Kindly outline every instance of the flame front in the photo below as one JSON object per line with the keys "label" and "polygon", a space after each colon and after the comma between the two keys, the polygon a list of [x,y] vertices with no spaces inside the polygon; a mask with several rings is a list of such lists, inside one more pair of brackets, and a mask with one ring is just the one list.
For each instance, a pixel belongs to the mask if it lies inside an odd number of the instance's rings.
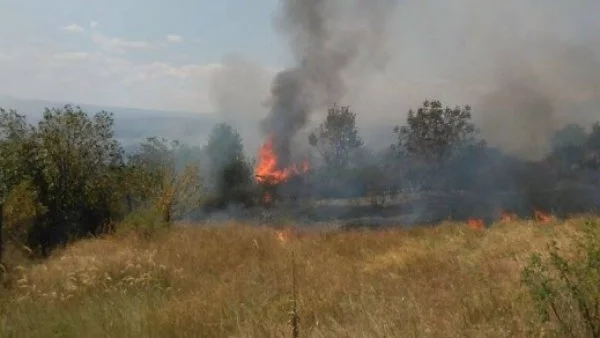
{"label": "flame front", "polygon": [[263,146],[262,145],[259,151],[259,161],[255,173],[259,183],[279,184],[288,180],[292,175],[296,175],[308,172],[310,168],[308,162],[304,162],[300,167],[294,165],[280,170],[278,159],[273,147],[274,143],[274,138],[270,136]]}
{"label": "flame front", "polygon": [[513,222],[518,220],[519,218],[516,214],[511,212],[505,211],[503,211],[501,215],[500,221],[503,222]]}
{"label": "flame front", "polygon": [[468,220],[467,223],[470,228],[474,230],[484,230],[485,228],[485,221],[482,219],[474,218],[472,218]]}
{"label": "flame front", "polygon": [[538,222],[543,223],[549,223],[553,221],[555,219],[554,218],[551,214],[541,210],[534,210],[534,217]]}

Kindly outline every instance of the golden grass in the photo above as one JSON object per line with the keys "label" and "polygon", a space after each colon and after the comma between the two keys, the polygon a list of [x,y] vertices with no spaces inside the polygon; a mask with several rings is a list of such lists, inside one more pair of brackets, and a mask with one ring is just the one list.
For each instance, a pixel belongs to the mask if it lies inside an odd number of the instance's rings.
{"label": "golden grass", "polygon": [[576,232],[582,218],[546,224],[524,221],[498,223],[488,230],[476,231],[463,224],[444,224],[433,229],[307,233],[231,224],[218,228],[178,228],[147,239],[132,234],[78,242],[43,262],[12,270],[10,286],[0,292],[0,337],[290,337],[291,329],[288,324],[291,307],[291,253],[295,252],[301,337],[496,337],[557,336],[536,321],[535,310],[525,290],[520,283],[520,273],[532,252],[545,250],[545,244],[554,239],[568,246],[568,235]]}

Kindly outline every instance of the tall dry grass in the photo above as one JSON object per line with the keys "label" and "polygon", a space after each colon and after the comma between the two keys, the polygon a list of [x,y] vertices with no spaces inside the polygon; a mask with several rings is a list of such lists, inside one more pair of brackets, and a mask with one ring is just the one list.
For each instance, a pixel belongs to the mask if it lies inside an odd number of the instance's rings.
{"label": "tall dry grass", "polygon": [[[549,240],[567,241],[565,235],[577,231],[581,218],[546,224],[523,221],[496,224],[488,230],[474,230],[463,224],[445,224],[435,228],[404,230],[304,233],[231,224],[218,228],[178,228],[147,238],[132,234],[78,242],[43,262],[12,269],[7,288],[0,290],[0,337],[291,337],[290,312],[292,308],[292,267],[296,273],[298,325],[301,337],[511,337],[554,336],[552,328],[538,324],[534,306],[520,282],[520,274],[532,252],[544,250]],[[295,265],[290,264],[293,252]]]}

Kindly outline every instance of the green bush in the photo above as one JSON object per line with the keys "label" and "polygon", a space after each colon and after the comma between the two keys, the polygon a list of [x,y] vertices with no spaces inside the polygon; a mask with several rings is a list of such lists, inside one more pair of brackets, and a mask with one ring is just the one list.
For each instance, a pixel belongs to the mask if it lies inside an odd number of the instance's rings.
{"label": "green bush", "polygon": [[29,256],[33,256],[34,252],[29,246],[34,243],[28,242],[34,229],[35,220],[42,216],[47,212],[47,208],[39,202],[38,194],[32,182],[28,180],[24,180],[15,186],[6,197],[1,216],[4,224],[3,233],[4,237],[21,251],[25,252]]}
{"label": "green bush", "polygon": [[534,253],[529,264],[523,271],[522,280],[529,290],[532,297],[539,310],[541,321],[555,324],[562,333],[569,336],[577,336],[600,337],[600,222],[585,222],[582,232],[574,240],[574,252],[567,252],[559,247],[555,241],[549,245],[549,251],[546,257]]}
{"label": "green bush", "polygon": [[116,229],[118,233],[135,232],[139,233],[146,237],[153,236],[156,232],[169,228],[170,224],[164,221],[161,211],[156,208],[144,208],[135,211],[127,215],[119,224]]}

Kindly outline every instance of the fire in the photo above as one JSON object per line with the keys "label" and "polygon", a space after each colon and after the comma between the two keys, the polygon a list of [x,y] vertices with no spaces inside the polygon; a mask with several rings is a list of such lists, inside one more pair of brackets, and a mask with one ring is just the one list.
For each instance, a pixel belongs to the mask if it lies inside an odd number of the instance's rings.
{"label": "fire", "polygon": [[476,219],[472,218],[474,219],[469,219],[467,223],[468,223],[469,227],[474,230],[484,230],[485,228],[485,221],[482,219]]}
{"label": "fire", "polygon": [[276,231],[275,232],[275,237],[278,242],[282,244],[286,244],[294,240],[302,237],[302,234],[299,232],[294,228],[286,228],[288,229],[284,229]]}
{"label": "fire", "polygon": [[281,169],[279,167],[278,159],[273,147],[274,143],[274,138],[270,136],[263,146],[262,145],[259,151],[259,161],[256,170],[256,176],[259,183],[279,184],[285,182],[292,176],[308,172],[310,170],[310,166],[308,162],[304,162],[300,167],[293,165],[287,168]]}
{"label": "fire", "polygon": [[544,223],[548,223],[553,221],[554,219],[552,215],[546,212],[539,210],[534,210],[534,218],[539,222]]}
{"label": "fire", "polygon": [[276,237],[279,242],[283,244],[288,243],[291,238],[290,234],[287,232],[283,231],[280,231],[276,232]]}
{"label": "fire", "polygon": [[500,220],[502,222],[513,222],[518,220],[518,216],[515,214],[507,211],[503,211],[501,215]]}

